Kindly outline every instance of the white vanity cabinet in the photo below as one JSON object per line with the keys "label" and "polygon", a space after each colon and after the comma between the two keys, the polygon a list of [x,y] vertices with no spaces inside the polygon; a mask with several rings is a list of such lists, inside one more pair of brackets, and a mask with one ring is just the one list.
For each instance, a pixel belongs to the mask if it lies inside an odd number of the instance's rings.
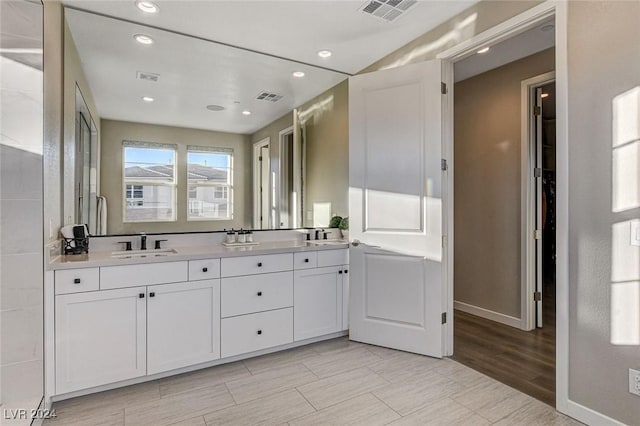
{"label": "white vanity cabinet", "polygon": [[153,374],[214,360],[220,358],[220,279],[147,286],[147,374]]}
{"label": "white vanity cabinet", "polygon": [[228,257],[66,269],[59,269],[54,272],[53,313],[46,321],[54,321],[51,359],[55,365],[55,374],[50,375],[55,395],[77,394],[123,381],[133,382],[144,381],[144,377],[192,369],[224,362],[225,358],[249,356],[279,347],[291,347],[294,342],[334,337],[348,328],[348,250],[333,248],[258,255],[238,253]]}
{"label": "white vanity cabinet", "polygon": [[317,260],[319,265],[332,265],[323,267],[296,270],[294,276],[294,340],[297,341],[342,331],[348,329],[348,254],[346,250],[330,250],[317,252]]}
{"label": "white vanity cabinet", "polygon": [[55,311],[55,341],[56,393],[64,393],[146,375],[146,287],[134,287],[122,289],[65,294],[56,296]]}

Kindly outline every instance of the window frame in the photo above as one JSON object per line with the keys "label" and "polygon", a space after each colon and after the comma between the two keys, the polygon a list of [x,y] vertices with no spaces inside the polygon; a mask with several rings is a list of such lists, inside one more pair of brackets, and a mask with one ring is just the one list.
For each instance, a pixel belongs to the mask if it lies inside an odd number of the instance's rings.
{"label": "window frame", "polygon": [[[234,172],[234,150],[231,148],[217,147],[187,146],[186,165],[186,183],[187,187],[186,198],[186,220],[189,222],[207,222],[232,221],[234,217]],[[189,153],[226,155],[229,156],[228,168],[227,183],[206,182],[194,183],[189,182]],[[190,197],[191,189],[197,187],[220,188],[227,188],[227,216],[218,218],[202,217],[192,217],[190,211]]]}
{"label": "window frame", "polygon": [[[177,222],[178,218],[178,207],[177,203],[178,193],[178,178],[177,167],[178,161],[178,148],[177,144],[168,144],[149,142],[132,141],[124,140],[122,144],[122,166],[121,170],[122,176],[122,194],[121,198],[122,204],[122,223],[168,223]],[[173,152],[173,182],[161,182],[150,179],[128,179],[126,176],[126,148],[166,150]],[[151,219],[135,220],[127,219],[127,209],[128,205],[127,190],[127,185],[136,186],[146,186],[167,187],[171,189],[171,204],[172,214],[170,219]]]}

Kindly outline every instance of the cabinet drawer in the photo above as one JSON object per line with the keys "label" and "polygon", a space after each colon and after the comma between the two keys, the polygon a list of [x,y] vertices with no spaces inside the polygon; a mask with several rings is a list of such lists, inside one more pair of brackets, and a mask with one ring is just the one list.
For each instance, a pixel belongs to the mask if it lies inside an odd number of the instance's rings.
{"label": "cabinet drawer", "polygon": [[278,310],[234,317],[221,319],[221,354],[223,358],[289,343],[293,342],[293,308],[287,308]]}
{"label": "cabinet drawer", "polygon": [[64,294],[99,290],[99,268],[87,268],[85,269],[59,270],[55,272],[55,294]]}
{"label": "cabinet drawer", "polygon": [[250,256],[227,258],[221,259],[221,276],[226,277],[268,273],[293,270],[293,253],[286,253],[284,254],[277,254],[257,256]]}
{"label": "cabinet drawer", "polygon": [[294,269],[304,269],[313,268],[317,267],[317,251],[309,251],[307,252],[302,252],[294,253]]}
{"label": "cabinet drawer", "polygon": [[145,285],[161,284],[187,281],[187,261],[181,262],[174,262],[117,266],[103,267],[100,268],[100,290],[130,287]]}
{"label": "cabinet drawer", "polygon": [[323,250],[317,252],[317,267],[333,266],[346,265],[349,263],[348,254],[348,249],[338,249],[334,250]]}
{"label": "cabinet drawer", "polygon": [[288,307],[293,306],[293,272],[285,272],[228,278],[222,279],[221,288],[221,317],[228,317]]}
{"label": "cabinet drawer", "polygon": [[220,259],[205,259],[199,260],[189,261],[188,270],[188,278],[190,281],[218,278],[220,277]]}

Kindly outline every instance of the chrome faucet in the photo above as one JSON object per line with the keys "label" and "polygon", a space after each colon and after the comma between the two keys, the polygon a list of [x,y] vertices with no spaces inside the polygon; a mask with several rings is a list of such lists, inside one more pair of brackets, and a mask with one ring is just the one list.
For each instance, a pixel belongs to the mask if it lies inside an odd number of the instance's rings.
{"label": "chrome faucet", "polygon": [[316,229],[315,232],[315,240],[319,240],[320,239],[319,237],[320,233],[324,233],[326,232],[322,229]]}
{"label": "chrome faucet", "polygon": [[145,250],[147,249],[146,245],[147,241],[147,238],[146,233],[142,232],[141,233],[141,241],[140,248],[141,250]]}

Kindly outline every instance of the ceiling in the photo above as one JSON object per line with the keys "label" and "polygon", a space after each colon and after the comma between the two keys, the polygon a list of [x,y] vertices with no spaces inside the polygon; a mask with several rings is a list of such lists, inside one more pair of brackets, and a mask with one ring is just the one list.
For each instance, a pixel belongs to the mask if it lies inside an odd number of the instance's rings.
{"label": "ceiling", "polygon": [[461,81],[512,62],[534,54],[552,47],[555,45],[555,33],[553,25],[553,18],[548,21],[542,23],[533,28],[490,47],[488,52],[480,54],[475,54],[455,63],[454,67],[454,77],[456,82]]}
{"label": "ceiling", "polygon": [[[358,10],[369,1],[324,1],[318,0],[260,1],[154,1],[159,7],[159,14],[146,14],[138,9],[133,0],[106,1],[98,0],[65,0],[67,20],[101,118],[248,134],[253,133],[323,92],[465,9],[477,1],[419,1],[393,22],[386,22]],[[277,103],[255,99],[262,90],[284,96]],[[150,46],[142,46],[132,40],[136,33],[150,35],[156,42]],[[160,74],[158,82],[141,81],[135,77],[138,71]],[[331,50],[334,54],[325,60],[316,53],[323,49]],[[213,112],[204,108],[210,104],[224,106],[224,111]],[[292,71],[304,71],[304,78],[292,78]],[[156,100],[151,103],[142,102],[142,96],[152,96]],[[242,110],[251,110],[251,116],[241,115]]]}

